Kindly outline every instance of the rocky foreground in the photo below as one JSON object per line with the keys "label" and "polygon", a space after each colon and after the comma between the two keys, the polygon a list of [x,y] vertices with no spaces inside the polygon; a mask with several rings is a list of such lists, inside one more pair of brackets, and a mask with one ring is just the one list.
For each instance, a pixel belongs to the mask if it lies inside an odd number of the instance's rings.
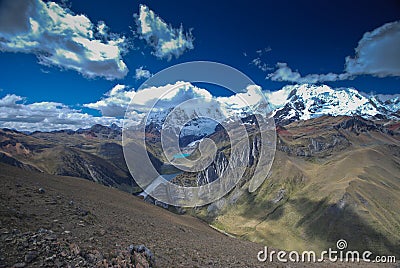
{"label": "rocky foreground", "polygon": [[[330,263],[308,264],[259,263],[256,254],[264,247],[262,245],[230,237],[218,232],[199,220],[188,215],[176,215],[158,207],[146,203],[127,193],[78,178],[56,176],[24,170],[0,163],[0,267],[272,267],[349,267],[349,264],[334,264]],[[359,267],[375,267],[359,263]]]}
{"label": "rocky foreground", "polygon": [[105,255],[98,250],[94,249],[82,249],[76,244],[50,230],[44,229],[40,229],[36,232],[26,232],[22,233],[17,229],[13,229],[10,233],[7,229],[3,229],[1,235],[1,242],[6,245],[2,253],[5,257],[2,260],[0,267],[8,267],[7,260],[14,260],[14,268],[31,266],[50,267],[111,267],[115,266],[120,267],[155,267],[155,261],[154,256],[149,249],[142,245],[135,246],[131,245],[126,249],[116,250],[110,254]]}
{"label": "rocky foreground", "polygon": [[26,171],[0,163],[0,267],[151,267],[257,267],[259,264],[256,257],[257,252],[262,249],[262,245],[230,238],[214,230],[199,220],[186,215],[179,216],[145,202],[129,194],[85,180],[71,177],[62,177]]}

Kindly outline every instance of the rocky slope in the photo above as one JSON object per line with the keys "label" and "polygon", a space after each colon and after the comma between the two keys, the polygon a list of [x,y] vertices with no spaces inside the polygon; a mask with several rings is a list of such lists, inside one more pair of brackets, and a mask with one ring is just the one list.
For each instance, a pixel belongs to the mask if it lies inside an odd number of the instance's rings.
{"label": "rocky slope", "polygon": [[[370,250],[377,254],[398,254],[400,247],[400,237],[398,233],[400,219],[399,212],[400,136],[400,126],[397,120],[379,119],[369,120],[359,116],[322,116],[308,120],[300,120],[284,126],[277,126],[277,151],[272,168],[263,185],[254,194],[248,191],[248,180],[253,174],[255,165],[260,161],[257,150],[261,147],[257,142],[256,134],[249,123],[251,151],[244,153],[251,161],[243,179],[227,196],[207,206],[193,210],[193,214],[235,236],[287,249],[306,250],[310,248],[319,251],[331,247],[338,239],[346,239],[353,250]],[[206,170],[196,173],[183,172],[172,181],[186,186],[197,186],[209,183],[217,179],[224,171],[229,160],[229,151],[226,134],[221,129],[206,137],[215,141],[219,150],[213,163]]]}
{"label": "rocky slope", "polygon": [[[255,255],[262,247],[261,245],[228,237],[216,231],[197,219],[189,216],[179,216],[146,203],[132,195],[79,178],[53,176],[35,172],[30,172],[0,163],[0,180],[2,184],[0,198],[0,267],[35,267],[39,266],[52,267],[58,266],[67,267],[128,267],[147,267],[153,263],[152,267],[260,267]],[[137,264],[142,261],[143,266]],[[139,246],[144,244],[146,248]]]}
{"label": "rocky slope", "polygon": [[[155,267],[264,267],[269,264],[275,267],[287,266],[281,263],[261,263],[257,261],[257,253],[263,249],[263,245],[227,236],[211,228],[202,221],[187,215],[177,215],[147,203],[127,193],[86,180],[78,178],[51,175],[25,170],[0,163],[0,220],[0,267]],[[375,267],[366,263],[356,264],[324,263],[290,263],[290,267]]]}
{"label": "rocky slope", "polygon": [[76,131],[68,130],[49,132],[36,132],[27,134],[12,130],[0,130],[0,152],[2,156],[0,160],[2,162],[32,170],[39,170],[45,173],[58,175],[71,176],[83,178],[130,192],[137,191],[136,185],[133,180],[124,161],[121,143],[121,129],[115,125],[108,127],[96,125],[91,128],[84,130],[80,129]]}
{"label": "rocky slope", "polygon": [[[330,247],[339,239],[346,239],[352,249],[364,250],[368,249],[377,254],[398,254],[400,248],[399,223],[400,185],[399,180],[400,168],[400,135],[398,123],[366,120],[360,117],[338,117],[324,116],[306,121],[298,121],[277,129],[277,151],[272,168],[262,186],[255,193],[249,193],[246,178],[239,183],[236,188],[223,198],[203,208],[195,210],[194,214],[231,234],[247,239],[289,249],[305,250],[310,248],[318,251]],[[222,169],[224,164],[217,160],[210,169]],[[199,185],[202,181],[193,181]]]}

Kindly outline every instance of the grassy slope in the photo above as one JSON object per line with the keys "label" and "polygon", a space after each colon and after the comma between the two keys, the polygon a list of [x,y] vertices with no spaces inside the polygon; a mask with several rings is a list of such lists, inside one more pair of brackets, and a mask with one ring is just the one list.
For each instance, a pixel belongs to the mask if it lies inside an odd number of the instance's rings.
{"label": "grassy slope", "polygon": [[[300,122],[288,127],[289,134],[285,140],[292,146],[300,146],[311,137],[321,137],[324,131],[323,138],[327,139],[334,134],[346,137],[351,145],[338,151],[321,152],[324,157],[303,157],[291,156],[282,152],[277,152],[271,172],[262,186],[255,193],[249,194],[245,186],[232,192],[225,200],[229,200],[235,195],[241,195],[237,202],[223,207],[218,216],[212,215],[202,210],[198,215],[212,222],[212,224],[232,234],[246,239],[289,250],[324,250],[335,245],[337,239],[346,239],[351,249],[367,249],[380,254],[399,254],[400,246],[400,162],[398,141],[392,136],[373,131],[357,134],[348,130],[333,130],[330,126],[325,132],[320,124],[327,125],[326,119],[318,119],[308,123]],[[285,192],[283,197],[279,202],[275,202],[283,188]],[[321,129],[321,134],[315,131]]]}

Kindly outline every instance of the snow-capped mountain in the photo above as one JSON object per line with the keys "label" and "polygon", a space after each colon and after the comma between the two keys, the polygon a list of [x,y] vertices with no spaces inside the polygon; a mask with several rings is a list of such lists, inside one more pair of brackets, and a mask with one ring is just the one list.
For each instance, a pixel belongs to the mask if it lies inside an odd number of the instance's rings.
{"label": "snow-capped mountain", "polygon": [[[333,116],[344,115],[352,116],[357,115],[366,118],[388,118],[399,119],[395,113],[400,109],[400,103],[399,96],[390,96],[393,98],[388,98],[384,95],[368,96],[362,94],[355,89],[349,88],[342,88],[334,89],[326,85],[319,86],[315,85],[304,84],[302,85],[295,85],[287,86],[281,89],[282,94],[287,93],[285,101],[280,100],[281,105],[274,112],[274,118],[278,124],[285,124],[299,120],[305,120],[325,115],[329,115]],[[274,103],[273,94],[267,94],[271,102]]]}
{"label": "snow-capped mountain", "polygon": [[[249,86],[245,92],[226,97],[220,97],[212,96],[207,90],[199,88],[187,82],[178,82],[181,84],[169,85],[173,89],[166,98],[162,99],[161,108],[153,109],[149,114],[146,123],[159,131],[163,129],[171,129],[181,137],[193,135],[193,139],[198,139],[214,132],[218,122],[229,121],[233,118],[246,118],[254,111],[266,114],[271,112],[275,119],[276,124],[284,125],[299,120],[306,120],[325,115],[337,116],[342,115],[353,116],[357,115],[365,118],[386,119],[400,119],[399,113],[400,107],[400,95],[375,95],[371,96],[351,88],[332,88],[326,85],[312,85],[308,84],[296,85],[288,85],[277,91],[260,91],[258,86]],[[271,107],[266,107],[266,99]]]}
{"label": "snow-capped mountain", "polygon": [[380,111],[386,111],[389,113],[395,113],[400,110],[400,94],[394,95],[384,95],[380,94],[375,96],[370,97],[371,101],[373,101],[377,106]]}
{"label": "snow-capped mountain", "polygon": [[[214,132],[218,124],[224,122],[238,121],[254,113],[266,113],[267,103],[259,86],[249,86],[245,92],[236,94],[228,97],[216,97],[211,95],[207,90],[199,88],[187,82],[178,82],[173,85],[168,85],[161,88],[156,88],[162,92],[168,92],[168,94],[160,94],[161,98],[157,100],[148,115],[142,122],[148,126],[151,125],[152,130],[171,130],[181,137],[188,136],[198,139]],[[139,93],[147,97],[147,95],[154,97],[146,92],[154,88],[146,89]],[[269,112],[273,111],[269,108]]]}
{"label": "snow-capped mountain", "polygon": [[[217,120],[223,120],[224,116],[220,112],[218,109],[213,110],[206,113],[202,112],[198,110],[185,109],[181,107],[176,108],[170,108],[166,110],[155,112],[150,112],[146,125],[153,124],[156,129],[160,131],[162,129],[175,129],[176,132],[180,133],[180,136],[186,136],[191,135],[204,136],[213,133],[215,130],[215,128],[218,124]],[[215,118],[215,120],[209,118]]]}

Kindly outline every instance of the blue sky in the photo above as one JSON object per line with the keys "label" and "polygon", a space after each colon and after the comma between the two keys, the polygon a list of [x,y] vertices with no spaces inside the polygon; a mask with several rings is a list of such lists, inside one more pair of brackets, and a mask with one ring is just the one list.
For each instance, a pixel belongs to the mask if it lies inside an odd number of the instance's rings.
{"label": "blue sky", "polygon": [[[124,85],[125,90],[137,89],[147,76],[174,64],[196,60],[215,61],[229,65],[243,72],[265,90],[277,90],[288,84],[303,83],[327,84],[333,87],[354,87],[361,91],[388,94],[400,93],[400,5],[398,1],[345,1],[226,1],[130,1],[120,0],[115,2],[87,0],[44,2],[40,0],[2,0],[0,4],[0,99],[13,93],[16,97],[0,101],[0,105],[43,103],[67,109],[80,110],[90,116],[99,116],[100,112],[85,105],[99,101],[116,85]],[[47,17],[38,11],[47,11]],[[145,26],[150,26],[152,31],[147,31]]]}

